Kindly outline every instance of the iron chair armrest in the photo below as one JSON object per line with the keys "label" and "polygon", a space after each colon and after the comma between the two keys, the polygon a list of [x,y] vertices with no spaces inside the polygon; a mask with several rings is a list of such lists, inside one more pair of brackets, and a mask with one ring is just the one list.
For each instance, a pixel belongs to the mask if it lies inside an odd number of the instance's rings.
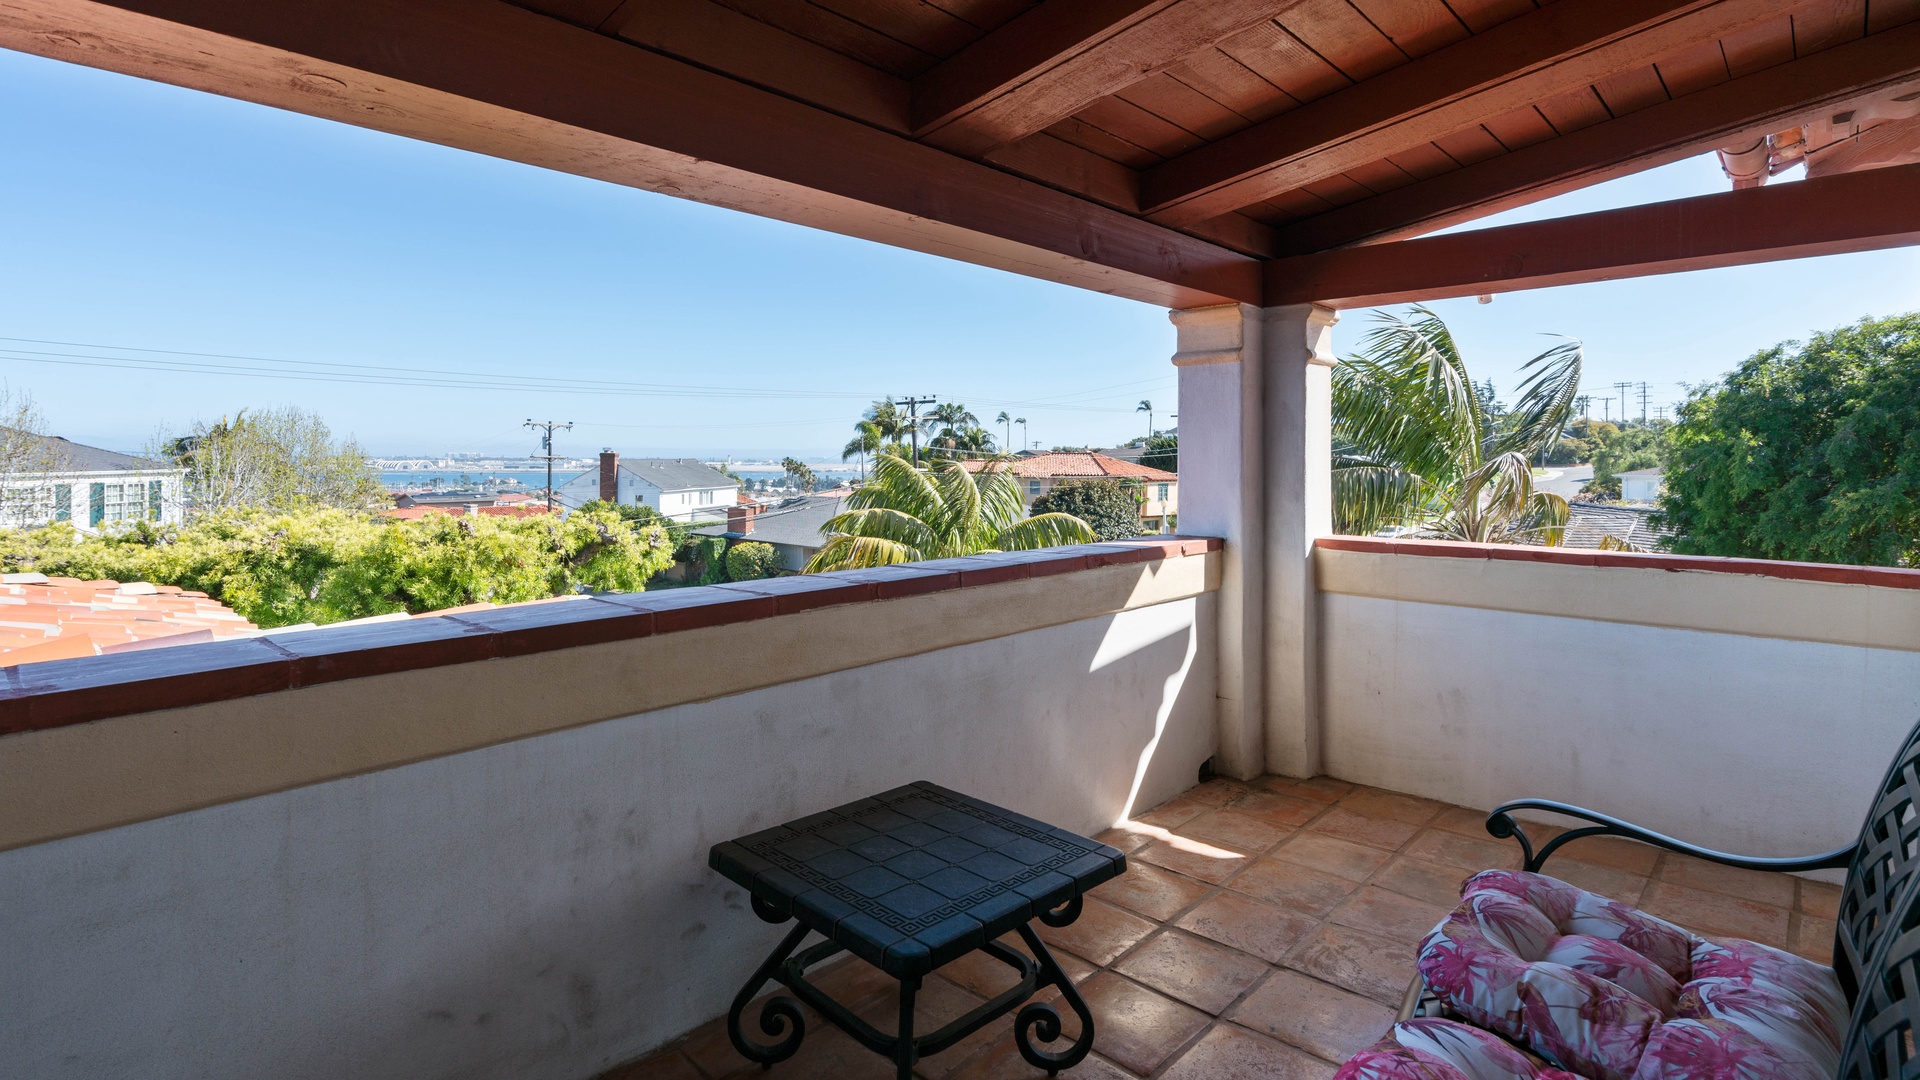
{"label": "iron chair armrest", "polygon": [[[1591,836],[1618,836],[1720,864],[1753,870],[1786,873],[1849,867],[1857,842],[1824,854],[1795,858],[1764,858],[1740,856],[1694,846],[1601,813],[1550,800],[1524,799],[1506,803],[1491,812],[1486,821],[1486,830],[1497,839],[1514,838],[1521,844],[1526,872],[1539,872],[1551,855],[1568,842]],[[1595,823],[1591,826],[1569,830],[1550,840],[1537,851],[1511,813],[1518,810],[1545,811]]]}

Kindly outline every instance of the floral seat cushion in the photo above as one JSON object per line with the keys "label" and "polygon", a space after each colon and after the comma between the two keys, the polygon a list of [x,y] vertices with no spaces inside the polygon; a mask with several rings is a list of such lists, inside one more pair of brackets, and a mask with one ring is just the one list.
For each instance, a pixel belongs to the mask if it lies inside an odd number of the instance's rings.
{"label": "floral seat cushion", "polygon": [[1526,1046],[1560,1067],[1590,1080],[1831,1080],[1837,1071],[1848,1009],[1832,969],[1759,944],[1735,939],[1706,939],[1643,912],[1541,874],[1488,870],[1463,885],[1463,902],[1421,942],[1419,970],[1430,990],[1469,1022]]}
{"label": "floral seat cushion", "polygon": [[1490,1033],[1443,1019],[1425,1018],[1397,1023],[1384,1040],[1346,1062],[1333,1080],[1580,1080],[1574,1075],[1548,1066]]}

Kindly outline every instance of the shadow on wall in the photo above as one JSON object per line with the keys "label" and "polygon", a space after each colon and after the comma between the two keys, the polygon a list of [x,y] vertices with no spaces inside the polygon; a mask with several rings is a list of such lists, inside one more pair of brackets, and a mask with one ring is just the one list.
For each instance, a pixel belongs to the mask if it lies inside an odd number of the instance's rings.
{"label": "shadow on wall", "polygon": [[[719,1013],[781,931],[750,915],[742,892],[706,868],[711,844],[901,783],[928,778],[1078,831],[1099,831],[1129,810],[1184,791],[1214,747],[1211,594],[870,665],[743,694],[635,715],[0,854],[0,901],[10,968],[0,976],[0,1059],[39,1079],[111,1076],[575,1079],[635,1058]],[[712,663],[753,663],[719,645]]]}

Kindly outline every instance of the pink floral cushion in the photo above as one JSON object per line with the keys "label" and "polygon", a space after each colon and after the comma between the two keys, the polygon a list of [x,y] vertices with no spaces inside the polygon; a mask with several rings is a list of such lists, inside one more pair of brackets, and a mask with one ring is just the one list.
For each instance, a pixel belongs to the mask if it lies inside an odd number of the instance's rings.
{"label": "pink floral cushion", "polygon": [[1574,1075],[1546,1065],[1493,1034],[1448,1020],[1428,1018],[1397,1023],[1384,1040],[1348,1061],[1335,1076],[1335,1080],[1579,1080]]}
{"label": "pink floral cushion", "polygon": [[1499,1033],[1589,1080],[1831,1080],[1837,1070],[1848,1010],[1832,969],[1756,943],[1734,939],[1706,939],[1642,912],[1540,874],[1488,870],[1463,885],[1463,903],[1422,942],[1418,967],[1430,990],[1474,1025]]}

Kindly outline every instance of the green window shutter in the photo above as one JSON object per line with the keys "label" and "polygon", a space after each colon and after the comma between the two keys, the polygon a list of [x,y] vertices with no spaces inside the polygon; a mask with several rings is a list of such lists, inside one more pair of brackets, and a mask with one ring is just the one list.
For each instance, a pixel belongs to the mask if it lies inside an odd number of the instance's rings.
{"label": "green window shutter", "polygon": [[89,485],[89,524],[93,527],[99,527],[104,520],[105,500],[105,484],[101,482],[96,482]]}
{"label": "green window shutter", "polygon": [[72,516],[72,486],[68,484],[57,484],[54,488],[54,497],[55,521],[70,521]]}
{"label": "green window shutter", "polygon": [[148,502],[149,516],[152,521],[160,521],[162,517],[162,500],[163,482],[159,480],[149,481]]}

